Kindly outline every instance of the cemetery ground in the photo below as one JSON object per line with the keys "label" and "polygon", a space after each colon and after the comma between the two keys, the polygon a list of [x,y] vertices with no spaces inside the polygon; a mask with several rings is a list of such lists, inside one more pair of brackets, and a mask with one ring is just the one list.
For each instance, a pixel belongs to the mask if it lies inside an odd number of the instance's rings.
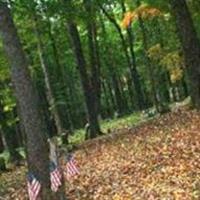
{"label": "cemetery ground", "polygon": [[[73,178],[70,182],[66,182],[66,196],[71,200],[200,200],[200,116],[199,112],[185,108],[180,109],[142,122],[140,113],[123,118],[106,122],[103,126],[105,130],[111,128],[111,133],[93,140],[89,140],[78,145],[74,154],[80,169],[80,175]],[[0,200],[23,200],[28,199],[26,189],[26,183],[25,179],[26,167],[22,166],[0,175]],[[82,133],[80,130],[79,133],[70,140],[76,143],[82,141]]]}

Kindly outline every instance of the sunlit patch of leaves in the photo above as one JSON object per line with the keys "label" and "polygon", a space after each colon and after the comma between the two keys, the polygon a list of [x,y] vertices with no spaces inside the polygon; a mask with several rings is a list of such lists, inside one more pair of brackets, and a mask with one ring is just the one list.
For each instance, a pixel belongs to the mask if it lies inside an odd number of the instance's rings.
{"label": "sunlit patch of leaves", "polygon": [[177,81],[182,79],[183,75],[183,71],[184,65],[183,57],[181,56],[179,52],[175,51],[177,52],[173,52],[166,54],[168,55],[165,55],[161,61],[161,64],[166,67],[170,74],[170,78],[172,82],[173,83],[177,82]]}
{"label": "sunlit patch of leaves", "polygon": [[177,51],[166,53],[160,44],[156,44],[148,49],[148,55],[151,60],[156,62],[165,68],[169,73],[171,82],[174,83],[178,82],[179,81],[183,78],[184,70],[183,70],[185,66],[184,63],[183,56],[181,56],[179,51]]}

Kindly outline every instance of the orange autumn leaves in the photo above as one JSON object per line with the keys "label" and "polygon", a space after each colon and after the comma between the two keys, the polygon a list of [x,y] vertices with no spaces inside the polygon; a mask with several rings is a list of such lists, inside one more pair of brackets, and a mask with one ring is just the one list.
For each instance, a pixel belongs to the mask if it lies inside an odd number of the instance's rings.
{"label": "orange autumn leaves", "polygon": [[141,17],[143,19],[150,19],[157,16],[161,16],[162,14],[160,10],[156,8],[148,6],[149,5],[142,5],[140,6],[133,11],[129,11],[124,14],[124,17],[122,21],[122,27],[124,28],[128,28],[131,24],[133,21],[138,19],[138,17]]}
{"label": "orange autumn leaves", "polygon": [[133,20],[133,19],[137,17],[134,12],[130,12],[130,11],[126,13],[125,13],[124,17],[122,21],[122,27],[124,28],[128,28],[131,24]]}

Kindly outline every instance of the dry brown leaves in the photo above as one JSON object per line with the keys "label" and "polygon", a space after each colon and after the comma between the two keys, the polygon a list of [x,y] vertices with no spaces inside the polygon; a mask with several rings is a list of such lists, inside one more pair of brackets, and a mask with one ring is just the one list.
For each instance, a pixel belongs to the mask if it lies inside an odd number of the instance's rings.
{"label": "dry brown leaves", "polygon": [[[113,135],[106,140],[96,140],[92,144],[76,152],[76,158],[79,163],[81,172],[80,176],[73,179],[66,186],[67,197],[71,200],[200,200],[200,114],[195,111],[180,111],[162,116],[158,119],[153,120],[134,128],[124,129]],[[17,199],[21,199],[26,199],[25,188],[8,192],[9,199],[16,199],[18,193],[23,193],[25,196]]]}

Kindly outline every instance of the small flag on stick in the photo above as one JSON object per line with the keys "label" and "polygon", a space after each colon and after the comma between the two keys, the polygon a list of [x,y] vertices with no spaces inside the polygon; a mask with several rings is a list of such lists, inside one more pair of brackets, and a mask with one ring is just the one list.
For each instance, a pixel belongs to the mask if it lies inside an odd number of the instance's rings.
{"label": "small flag on stick", "polygon": [[32,173],[28,173],[27,178],[27,183],[28,191],[29,199],[32,200],[37,200],[38,197],[41,189],[41,185],[40,183]]}
{"label": "small flag on stick", "polygon": [[51,161],[50,164],[50,173],[51,187],[52,191],[57,192],[59,187],[62,185],[62,175],[59,168],[58,167],[55,163]]}
{"label": "small flag on stick", "polygon": [[69,154],[66,159],[66,163],[64,173],[67,180],[68,180],[72,177],[78,174],[80,174],[79,170],[77,166],[77,163],[73,156],[70,154]]}

